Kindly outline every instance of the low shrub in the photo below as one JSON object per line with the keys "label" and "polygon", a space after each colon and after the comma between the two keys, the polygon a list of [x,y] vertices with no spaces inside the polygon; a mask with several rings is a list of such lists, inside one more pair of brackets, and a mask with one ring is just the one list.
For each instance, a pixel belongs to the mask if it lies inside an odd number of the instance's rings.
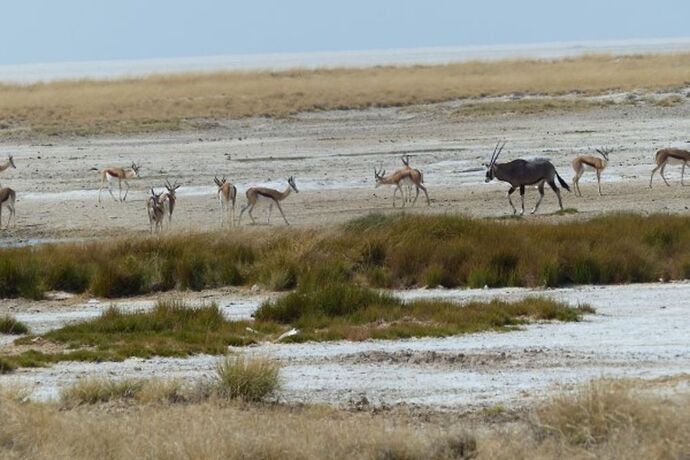
{"label": "low shrub", "polygon": [[13,317],[8,315],[0,316],[0,334],[4,334],[17,335],[26,334],[29,332],[29,328],[23,323],[17,320]]}
{"label": "low shrub", "polygon": [[239,399],[253,402],[262,400],[276,391],[279,387],[279,373],[280,367],[278,363],[266,357],[247,357],[243,355],[226,356],[216,367],[216,388],[219,396],[231,399]]}

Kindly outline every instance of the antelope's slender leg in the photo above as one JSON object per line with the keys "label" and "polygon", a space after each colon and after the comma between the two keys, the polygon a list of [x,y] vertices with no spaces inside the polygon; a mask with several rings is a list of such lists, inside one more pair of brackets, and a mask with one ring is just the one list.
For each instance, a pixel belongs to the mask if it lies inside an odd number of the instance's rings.
{"label": "antelope's slender leg", "polygon": [[525,186],[523,185],[520,186],[521,206],[521,211],[520,216],[524,215],[525,207],[524,199],[525,191]]}
{"label": "antelope's slender leg", "polygon": [[123,202],[126,201],[127,196],[128,194],[129,186],[127,180],[123,180],[124,183],[126,187],[125,194],[122,200]]}
{"label": "antelope's slender leg", "polygon": [[101,184],[99,190],[98,199],[98,203],[101,203],[101,193],[103,188],[105,184],[106,179],[104,174],[101,181]]}
{"label": "antelope's slender leg", "polygon": [[670,186],[669,182],[667,180],[664,175],[664,173],[665,167],[667,163],[665,162],[663,163],[662,163],[660,171],[659,171],[662,178],[668,187],[669,186]]}
{"label": "antelope's slender leg", "polygon": [[412,203],[412,207],[414,207],[418,198],[419,194],[419,190],[420,190],[418,186],[415,187],[416,191],[416,194],[413,202]]}
{"label": "antelope's slender leg", "polygon": [[285,221],[285,222],[288,226],[290,225],[281,207],[279,202],[277,201],[276,200],[276,204],[281,214]]}
{"label": "antelope's slender leg", "polygon": [[573,178],[573,183],[574,187],[577,191],[577,196],[582,196],[579,186],[579,180],[584,172],[584,168],[581,167],[580,169],[576,171],[576,175]]}
{"label": "antelope's slender leg", "polygon": [[232,202],[232,213],[231,217],[232,221],[231,223],[231,227],[234,227],[235,225],[235,207],[236,199],[237,198],[233,197]]}
{"label": "antelope's slender leg", "polygon": [[273,204],[273,202],[272,201],[269,205],[268,219],[268,223],[270,226],[270,220],[272,212]]}
{"label": "antelope's slender leg", "polygon": [[513,186],[512,185],[507,194],[509,202],[513,210],[513,212],[514,216],[517,212],[517,211],[513,203],[511,198],[511,194],[516,190],[516,187]]}
{"label": "antelope's slender leg", "polygon": [[393,206],[395,209],[395,199],[398,191],[399,189],[401,194],[403,203],[402,205],[403,209],[405,207],[404,196],[400,183],[397,183],[395,189],[394,188],[393,201]]}
{"label": "antelope's slender leg", "polygon": [[652,170],[650,180],[649,187],[652,188],[652,185],[653,177],[655,173],[660,167],[660,165],[658,165]]}
{"label": "antelope's slender leg", "polygon": [[[532,214],[536,213],[544,196],[544,181],[542,181],[538,186],[538,191],[540,195],[536,204],[535,207],[531,213]],[[555,184],[551,186],[555,188]]]}
{"label": "antelope's slender leg", "polygon": [[115,202],[119,201],[114,197],[114,195],[112,191],[112,181],[108,175],[108,189],[111,196]]}
{"label": "antelope's slender leg", "polygon": [[600,197],[601,196],[603,196],[601,189],[600,177],[601,175],[601,170],[597,169],[596,172],[598,184],[598,189]]}
{"label": "antelope's slender leg", "polygon": [[425,186],[421,184],[420,183],[418,187],[421,188],[425,195],[427,201],[427,205],[430,206],[430,201],[427,190]]}
{"label": "antelope's slender leg", "polygon": [[681,175],[681,185],[684,186],[684,173],[685,167],[687,163],[688,162],[684,161],[682,166]]}
{"label": "antelope's slender leg", "polygon": [[252,213],[254,206],[254,204],[253,204],[249,206],[248,210],[248,214],[250,217],[252,221],[252,224],[256,225],[256,222],[254,218]]}

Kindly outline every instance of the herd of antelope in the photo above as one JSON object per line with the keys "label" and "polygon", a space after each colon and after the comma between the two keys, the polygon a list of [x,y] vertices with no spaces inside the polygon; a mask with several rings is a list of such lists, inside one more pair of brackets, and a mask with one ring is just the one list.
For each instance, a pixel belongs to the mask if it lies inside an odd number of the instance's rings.
{"label": "herd of antelope", "polygon": [[[536,186],[540,195],[532,213],[537,211],[544,195],[544,187],[547,183],[555,193],[561,210],[563,209],[561,194],[556,182],[570,192],[570,187],[561,177],[548,159],[518,159],[505,163],[496,163],[505,145],[499,142],[494,148],[489,163],[485,164],[486,170],[485,183],[495,179],[511,184],[507,196],[514,215],[518,212],[510,196],[519,188],[521,199],[520,215],[524,214],[524,195],[526,186]],[[293,192],[299,193],[293,176],[287,178],[287,187],[282,191],[265,187],[250,187],[245,192],[247,203],[240,210],[239,216],[235,222],[235,207],[238,189],[225,178],[214,177],[220,209],[220,225],[224,226],[229,213],[231,226],[240,225],[245,210],[253,224],[256,223],[252,212],[259,200],[269,203],[268,221],[269,225],[273,206],[277,207],[286,224],[290,225],[280,204]],[[414,206],[422,190],[429,206],[430,200],[421,171],[410,166],[409,156],[402,156],[403,167],[388,176],[382,168],[374,168],[375,187],[386,185],[394,186],[393,208],[399,191],[404,208],[407,202]],[[157,193],[151,188],[151,194],[145,203],[152,233],[161,232],[165,218],[171,224],[177,198],[175,193],[181,184],[166,181],[163,192]],[[140,166],[133,162],[129,168],[109,167],[97,170],[101,181],[97,200],[101,204],[101,193],[106,184],[113,201],[125,202],[129,189],[128,179],[139,177]],[[599,195],[603,195],[601,188],[601,173],[607,166],[612,149],[603,148],[594,150],[599,156],[592,155],[579,155],[571,162],[575,174],[571,182],[577,195],[582,196],[578,182],[586,170],[593,170],[596,174]],[[658,170],[666,185],[670,186],[664,174],[666,165],[675,163],[682,165],[680,185],[684,185],[684,170],[690,159],[690,151],[674,148],[665,148],[655,152],[656,165],[652,171],[649,185],[651,189],[654,175]],[[12,188],[0,186],[0,228],[2,224],[2,210],[6,207],[10,213],[7,223],[7,229],[15,215],[16,193]],[[12,155],[0,166],[0,173],[11,167],[16,168]],[[116,180],[118,184],[119,193],[117,199],[113,192],[113,184]],[[122,183],[126,190],[122,196]],[[412,199],[412,186],[416,192]]]}

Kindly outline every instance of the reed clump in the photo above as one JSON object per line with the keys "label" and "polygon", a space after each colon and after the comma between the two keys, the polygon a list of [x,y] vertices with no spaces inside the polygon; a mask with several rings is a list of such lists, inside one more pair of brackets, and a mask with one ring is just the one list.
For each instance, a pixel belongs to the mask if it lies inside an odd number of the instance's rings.
{"label": "reed clump", "polygon": [[253,230],[251,239],[240,233],[226,234],[219,233],[172,235],[156,239],[137,237],[111,242],[48,245],[31,248],[0,249],[0,291],[0,297],[20,297],[39,298],[47,291],[58,289],[112,298],[176,289],[198,290],[230,285],[252,285],[257,283],[275,291],[337,283],[350,283],[385,288],[406,288],[416,286],[440,286],[449,287],[558,286],[578,284],[615,284],[689,278],[690,274],[690,217],[677,215],[656,215],[614,214],[590,219],[555,223],[486,220],[447,215],[381,215],[373,214],[331,229],[311,230]]}

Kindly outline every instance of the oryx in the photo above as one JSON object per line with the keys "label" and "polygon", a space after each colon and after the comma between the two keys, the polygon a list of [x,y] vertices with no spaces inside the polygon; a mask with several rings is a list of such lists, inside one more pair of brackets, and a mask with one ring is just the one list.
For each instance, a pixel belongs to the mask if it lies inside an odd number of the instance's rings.
{"label": "oryx", "polygon": [[532,214],[536,212],[544,196],[544,182],[548,183],[557,195],[560,209],[563,209],[560,191],[555,182],[556,177],[563,188],[570,191],[568,184],[559,176],[551,162],[546,159],[539,159],[529,160],[519,159],[497,165],[496,161],[505,145],[505,141],[499,148],[500,141],[494,149],[489,163],[484,165],[487,167],[485,182],[490,182],[493,178],[510,183],[511,187],[508,192],[509,203],[516,215],[517,211],[511,199],[511,194],[518,188],[520,189],[521,201],[521,211],[520,215],[524,214],[524,198],[525,186],[536,185],[540,195]]}

